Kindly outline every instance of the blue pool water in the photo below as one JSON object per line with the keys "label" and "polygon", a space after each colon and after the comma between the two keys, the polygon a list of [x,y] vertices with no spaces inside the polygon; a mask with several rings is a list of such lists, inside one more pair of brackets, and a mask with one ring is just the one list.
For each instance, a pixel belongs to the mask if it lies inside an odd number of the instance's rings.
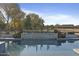
{"label": "blue pool water", "polygon": [[8,53],[13,56],[78,56],[78,54],[76,54],[73,50],[73,49],[78,48],[79,48],[79,41],[78,40],[76,41],[70,40],[72,41],[59,41],[55,40],[49,41],[39,41],[41,42],[37,41],[30,41],[24,40],[26,41],[23,41],[19,43],[15,43],[15,42],[9,45],[7,48]]}

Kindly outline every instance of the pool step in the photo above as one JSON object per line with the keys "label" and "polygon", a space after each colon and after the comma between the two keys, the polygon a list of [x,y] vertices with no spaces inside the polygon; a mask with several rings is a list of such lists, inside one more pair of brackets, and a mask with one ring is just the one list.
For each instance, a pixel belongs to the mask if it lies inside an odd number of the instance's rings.
{"label": "pool step", "polygon": [[79,54],[79,48],[78,49],[74,49],[72,50],[78,54]]}

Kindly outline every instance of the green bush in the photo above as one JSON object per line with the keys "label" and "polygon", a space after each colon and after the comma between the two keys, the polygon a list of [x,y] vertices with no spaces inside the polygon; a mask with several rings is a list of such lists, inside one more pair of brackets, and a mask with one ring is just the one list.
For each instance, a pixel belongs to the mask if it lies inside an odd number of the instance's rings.
{"label": "green bush", "polygon": [[74,32],[68,32],[68,34],[74,34]]}
{"label": "green bush", "polygon": [[17,38],[21,38],[21,33],[19,32],[12,35],[14,36],[12,37]]}
{"label": "green bush", "polygon": [[55,28],[54,33],[58,33],[58,29],[57,31]]}

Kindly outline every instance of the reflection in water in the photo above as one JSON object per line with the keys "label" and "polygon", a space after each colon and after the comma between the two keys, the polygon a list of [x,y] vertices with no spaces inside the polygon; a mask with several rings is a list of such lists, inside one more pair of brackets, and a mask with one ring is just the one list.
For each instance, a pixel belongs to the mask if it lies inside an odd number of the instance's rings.
{"label": "reflection in water", "polygon": [[47,46],[47,50],[49,50],[50,46],[48,44]]}
{"label": "reflection in water", "polygon": [[8,49],[9,54],[14,55],[19,55],[21,51],[25,48],[25,45],[18,45],[15,43],[13,43],[9,45],[7,51]]}
{"label": "reflection in water", "polygon": [[43,45],[40,45],[40,51],[42,49]]}
{"label": "reflection in water", "polygon": [[[20,54],[24,53],[24,55],[28,53],[28,55],[35,51],[32,51],[34,47],[36,51],[36,54],[37,52],[41,53],[42,50],[44,51],[45,49],[48,51],[51,49],[51,46],[57,46],[58,47],[58,46],[62,46],[63,43],[66,43],[66,40],[63,40],[63,41],[58,41],[58,40],[47,40],[46,42],[45,40],[40,40],[40,41],[37,40],[37,41],[32,40],[30,41],[30,40],[25,40],[18,43],[18,42],[13,42],[13,43],[9,44],[8,49],[7,49],[10,55],[20,55]],[[68,42],[73,43],[75,42],[75,40],[67,40]],[[53,51],[53,49],[55,49],[56,47],[51,50],[50,53]],[[28,53],[29,49],[31,50],[30,53]],[[26,52],[22,52],[22,51],[26,51]],[[56,49],[58,51],[58,48]],[[40,49],[40,52],[39,52],[39,49]],[[63,50],[63,47],[62,47]],[[45,52],[45,53],[47,53]],[[26,47],[27,47],[27,48]],[[46,48],[45,48],[46,47]],[[64,51],[65,51],[65,50]],[[27,53],[26,52],[27,52]],[[41,55],[41,54],[40,54]]]}
{"label": "reflection in water", "polygon": [[0,44],[0,53],[6,53],[5,43],[1,43],[3,44]]}
{"label": "reflection in water", "polygon": [[69,43],[73,43],[78,40],[68,40]]}
{"label": "reflection in water", "polygon": [[36,44],[36,53],[38,50],[38,46]]}
{"label": "reflection in water", "polygon": [[42,41],[44,40],[40,41],[29,41],[25,40],[27,41],[23,41],[22,40],[21,45],[28,45],[28,47],[36,47],[36,53],[38,50],[38,45],[40,45],[40,51],[43,47],[43,45],[47,45],[47,50],[51,49],[50,48],[50,45],[62,46],[60,45],[64,42],[67,42],[65,41],[59,41],[55,40],[49,41],[51,40],[47,41]]}

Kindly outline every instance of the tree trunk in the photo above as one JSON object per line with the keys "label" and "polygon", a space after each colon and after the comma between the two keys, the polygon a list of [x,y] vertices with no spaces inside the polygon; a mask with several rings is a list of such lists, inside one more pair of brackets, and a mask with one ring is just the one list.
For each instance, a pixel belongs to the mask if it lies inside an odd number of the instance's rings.
{"label": "tree trunk", "polygon": [[9,34],[9,17],[8,15],[7,22],[7,34]]}

